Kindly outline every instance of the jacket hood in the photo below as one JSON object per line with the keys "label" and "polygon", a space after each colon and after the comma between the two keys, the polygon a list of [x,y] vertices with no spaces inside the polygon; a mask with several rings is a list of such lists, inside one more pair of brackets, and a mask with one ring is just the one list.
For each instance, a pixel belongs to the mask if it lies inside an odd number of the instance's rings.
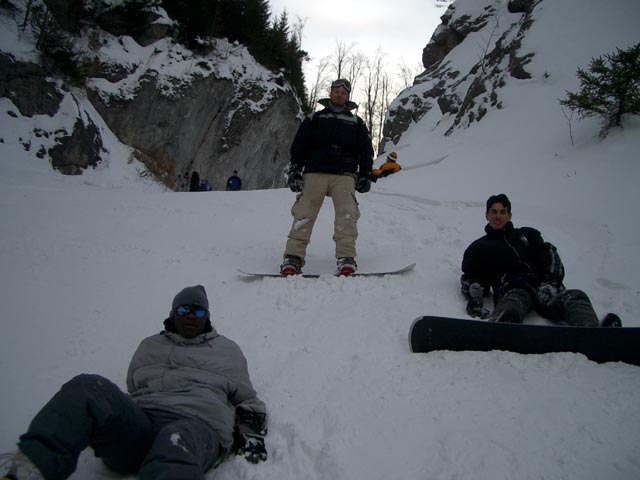
{"label": "jacket hood", "polygon": [[168,338],[172,342],[177,345],[199,345],[205,343],[220,335],[213,329],[211,331],[198,335],[192,338],[186,338],[176,333],[165,330],[160,334]]}

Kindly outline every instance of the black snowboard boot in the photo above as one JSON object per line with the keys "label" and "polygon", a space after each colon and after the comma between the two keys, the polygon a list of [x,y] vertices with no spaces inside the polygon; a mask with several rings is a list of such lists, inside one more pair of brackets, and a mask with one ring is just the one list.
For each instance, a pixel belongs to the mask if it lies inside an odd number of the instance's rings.
{"label": "black snowboard boot", "polygon": [[337,259],[337,274],[343,276],[347,276],[352,274],[356,272],[357,268],[357,263],[353,257],[342,257]]}
{"label": "black snowboard boot", "polygon": [[622,323],[620,317],[617,315],[613,313],[607,313],[600,323],[601,328],[602,327],[622,327]]}
{"label": "black snowboard boot", "polygon": [[284,260],[280,267],[280,271],[281,275],[286,276],[297,275],[302,273],[302,266],[304,265],[304,261],[300,257],[292,255],[285,255]]}

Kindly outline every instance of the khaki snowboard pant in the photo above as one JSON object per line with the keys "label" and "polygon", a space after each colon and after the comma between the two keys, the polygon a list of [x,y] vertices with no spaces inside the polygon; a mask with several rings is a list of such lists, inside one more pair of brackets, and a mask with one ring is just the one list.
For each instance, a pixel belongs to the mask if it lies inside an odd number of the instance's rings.
{"label": "khaki snowboard pant", "polygon": [[291,211],[294,218],[286,246],[285,255],[293,255],[304,259],[316,219],[325,197],[328,196],[332,198],[335,214],[333,238],[336,244],[335,257],[356,257],[357,222],[360,216],[358,205],[355,194],[355,180],[353,176],[346,174],[307,173],[304,177],[304,184],[302,192],[298,194]]}

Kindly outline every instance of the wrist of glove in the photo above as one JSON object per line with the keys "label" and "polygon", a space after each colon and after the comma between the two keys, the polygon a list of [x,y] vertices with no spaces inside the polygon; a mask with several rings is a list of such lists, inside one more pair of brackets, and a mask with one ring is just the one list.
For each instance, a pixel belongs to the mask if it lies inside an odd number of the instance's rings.
{"label": "wrist of glove", "polygon": [[287,177],[286,181],[288,186],[292,192],[297,193],[301,192],[303,188],[304,182],[302,174],[300,170],[294,168],[290,168],[287,173]]}
{"label": "wrist of glove", "polygon": [[550,284],[543,284],[536,289],[535,294],[536,301],[538,305],[549,307],[553,303],[558,293],[558,289],[554,286]]}
{"label": "wrist of glove", "polygon": [[490,315],[490,310],[484,307],[483,304],[482,298],[472,298],[467,302],[466,310],[468,315],[475,318],[478,317],[482,319],[487,319]]}
{"label": "wrist of glove", "polygon": [[369,177],[369,175],[359,175],[356,184],[355,188],[357,192],[362,193],[366,193],[370,190],[371,186],[371,181]]}
{"label": "wrist of glove", "polygon": [[236,410],[236,427],[241,434],[248,434],[260,436],[266,436],[267,432],[266,417],[265,413],[259,412],[255,412],[239,407]]}
{"label": "wrist of glove", "polygon": [[262,461],[267,461],[267,451],[265,445],[264,437],[252,434],[239,434],[236,439],[235,451],[236,455],[242,455],[248,462],[256,464]]}

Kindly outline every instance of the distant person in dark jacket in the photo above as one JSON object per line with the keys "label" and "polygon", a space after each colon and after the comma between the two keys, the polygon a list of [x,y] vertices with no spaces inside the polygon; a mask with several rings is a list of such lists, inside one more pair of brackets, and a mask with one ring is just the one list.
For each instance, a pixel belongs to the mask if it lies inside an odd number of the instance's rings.
{"label": "distant person in dark jacket", "polygon": [[242,182],[236,170],[234,170],[232,176],[229,177],[226,183],[226,190],[229,191],[237,191],[241,190]]}
{"label": "distant person in dark jacket", "polygon": [[196,192],[200,191],[200,177],[197,171],[193,171],[191,175],[189,192]]}
{"label": "distant person in dark jacket", "polygon": [[103,376],[83,374],[75,377],[63,386],[33,419],[26,433],[20,437],[17,454],[5,478],[21,480],[66,479],[74,472],[81,451],[90,446],[111,471],[126,475],[137,474],[140,480],[204,479],[206,471],[223,460],[228,453],[234,451],[253,463],[265,460],[266,410],[251,384],[245,357],[237,344],[216,332],[210,321],[209,303],[204,287],[199,285],[182,289],[173,299],[170,315],[164,322],[164,331],[142,340],[130,363],[126,380],[128,395]]}
{"label": "distant person in dark jacket", "polygon": [[[520,323],[533,308],[542,316],[555,323],[576,326],[599,326],[599,321],[588,297],[583,291],[575,289],[569,290],[564,286],[564,267],[555,246],[544,241],[539,231],[529,227],[514,228],[512,221],[511,202],[505,194],[492,195],[487,201],[485,216],[488,222],[485,228],[486,235],[474,241],[464,252],[462,264],[461,290],[467,301],[467,313],[473,317],[488,318],[492,321],[512,323]],[[618,315],[610,313],[603,319],[602,326],[622,326]],[[492,311],[483,307],[483,296],[493,293],[494,307]]]}
{"label": "distant person in dark jacket", "polygon": [[200,191],[212,191],[213,189],[208,179],[205,179],[200,185]]}
{"label": "distant person in dark jacket", "polygon": [[301,273],[308,246],[316,219],[325,197],[331,197],[335,209],[334,240],[336,244],[337,272],[343,276],[356,272],[356,240],[358,235],[357,224],[360,214],[355,192],[366,193],[370,190],[373,159],[373,149],[370,134],[363,120],[352,112],[357,105],[350,101],[351,84],[348,80],[340,79],[331,83],[330,98],[319,100],[325,108],[308,116],[301,124],[292,143],[290,164],[287,173],[287,183],[290,189],[298,194],[292,208],[293,224],[290,230],[280,271],[282,275],[293,275]]}

